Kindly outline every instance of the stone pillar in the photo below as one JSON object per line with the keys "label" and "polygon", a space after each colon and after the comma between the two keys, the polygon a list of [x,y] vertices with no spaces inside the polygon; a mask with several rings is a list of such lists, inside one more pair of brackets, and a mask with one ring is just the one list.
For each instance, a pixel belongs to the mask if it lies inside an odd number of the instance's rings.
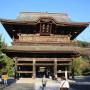
{"label": "stone pillar", "polygon": [[54,61],[54,73],[56,77],[57,75],[57,58],[55,58]]}
{"label": "stone pillar", "polygon": [[36,64],[35,66],[36,61],[34,57],[33,59],[33,74],[32,78],[34,78],[35,80],[36,76]]}

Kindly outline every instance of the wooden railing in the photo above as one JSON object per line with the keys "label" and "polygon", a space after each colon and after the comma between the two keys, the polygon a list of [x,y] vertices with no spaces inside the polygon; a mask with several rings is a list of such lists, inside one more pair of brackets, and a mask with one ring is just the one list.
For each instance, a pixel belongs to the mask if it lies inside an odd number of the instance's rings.
{"label": "wooden railing", "polygon": [[15,39],[14,42],[18,42],[16,41],[21,42],[25,42],[23,43],[27,42],[31,43],[29,42],[34,43],[36,43],[34,42],[39,43],[44,43],[42,42],[46,43],[44,42],[49,43],[70,43],[70,37],[67,35],[57,35],[45,36],[33,35],[27,34],[23,34],[19,36],[19,39]]}
{"label": "wooden railing", "polygon": [[[55,58],[35,58],[36,60],[36,62],[44,61],[45,63],[45,61],[48,62],[46,61],[51,62],[53,61],[54,63]],[[16,59],[18,61],[16,62],[21,61],[28,62],[28,61],[33,63],[33,58],[24,58],[26,57],[22,58],[21,57]],[[72,58],[56,58],[58,62],[65,62],[63,61],[68,62],[72,61]]]}
{"label": "wooden railing", "polygon": [[[61,72],[57,71],[58,75],[60,73],[65,73],[65,71],[59,71]],[[67,71],[67,73],[71,73],[71,71]]]}
{"label": "wooden railing", "polygon": [[31,71],[15,71],[18,73],[34,73]]}
{"label": "wooden railing", "polygon": [[16,45],[23,45],[21,46],[26,45],[54,45],[67,46],[79,46],[77,42],[73,41],[67,42],[24,42],[16,40],[16,41],[11,44]]}
{"label": "wooden railing", "polygon": [[32,66],[34,64],[30,63],[19,63],[16,65],[21,66],[23,65],[24,66],[28,65],[26,66]]}

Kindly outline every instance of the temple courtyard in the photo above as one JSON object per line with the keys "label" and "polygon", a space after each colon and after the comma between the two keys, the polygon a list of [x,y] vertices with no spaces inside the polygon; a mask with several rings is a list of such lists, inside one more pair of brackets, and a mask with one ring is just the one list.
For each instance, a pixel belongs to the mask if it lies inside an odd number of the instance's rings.
{"label": "temple courtyard", "polygon": [[[39,78],[35,79],[24,78],[20,78],[20,79],[15,81],[15,80],[11,78],[12,79],[8,80],[8,86],[0,85],[0,90],[43,90],[42,83],[42,79]],[[76,76],[74,80],[69,80],[70,85],[70,89],[68,90],[87,90],[85,89],[90,90],[90,76],[84,76],[86,77],[82,76],[78,76],[77,78]],[[49,79],[46,79],[47,83],[46,81],[46,88],[45,86],[44,90],[61,90],[59,89],[60,81],[60,80],[57,81]]]}

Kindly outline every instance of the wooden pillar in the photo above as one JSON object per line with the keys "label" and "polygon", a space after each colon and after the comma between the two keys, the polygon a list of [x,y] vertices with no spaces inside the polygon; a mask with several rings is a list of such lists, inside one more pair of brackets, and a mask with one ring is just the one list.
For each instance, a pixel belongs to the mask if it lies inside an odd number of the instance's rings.
{"label": "wooden pillar", "polygon": [[57,75],[57,58],[55,58],[54,61],[54,74]]}
{"label": "wooden pillar", "polygon": [[35,66],[36,61],[34,57],[33,59],[33,74],[32,78],[36,78],[36,64]]}
{"label": "wooden pillar", "polygon": [[14,58],[15,60],[15,79],[19,78],[18,77],[17,70],[17,64],[18,62],[16,57]]}
{"label": "wooden pillar", "polygon": [[68,72],[69,70],[68,77],[69,79],[72,72],[72,58],[68,58],[70,59],[70,65],[68,67]]}
{"label": "wooden pillar", "polygon": [[72,70],[71,71],[72,75],[72,79],[74,79],[74,65],[73,60],[75,59],[72,59],[72,68],[71,66]]}

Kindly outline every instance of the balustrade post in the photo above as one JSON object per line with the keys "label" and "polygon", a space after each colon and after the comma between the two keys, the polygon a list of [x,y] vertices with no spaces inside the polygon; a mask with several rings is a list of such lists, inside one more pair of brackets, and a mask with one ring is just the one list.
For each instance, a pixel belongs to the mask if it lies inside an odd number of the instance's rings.
{"label": "balustrade post", "polygon": [[54,74],[57,78],[57,58],[55,58],[54,61]]}
{"label": "balustrade post", "polygon": [[36,64],[35,66],[36,61],[34,57],[33,59],[33,74],[32,78],[34,78],[35,80],[36,76]]}

